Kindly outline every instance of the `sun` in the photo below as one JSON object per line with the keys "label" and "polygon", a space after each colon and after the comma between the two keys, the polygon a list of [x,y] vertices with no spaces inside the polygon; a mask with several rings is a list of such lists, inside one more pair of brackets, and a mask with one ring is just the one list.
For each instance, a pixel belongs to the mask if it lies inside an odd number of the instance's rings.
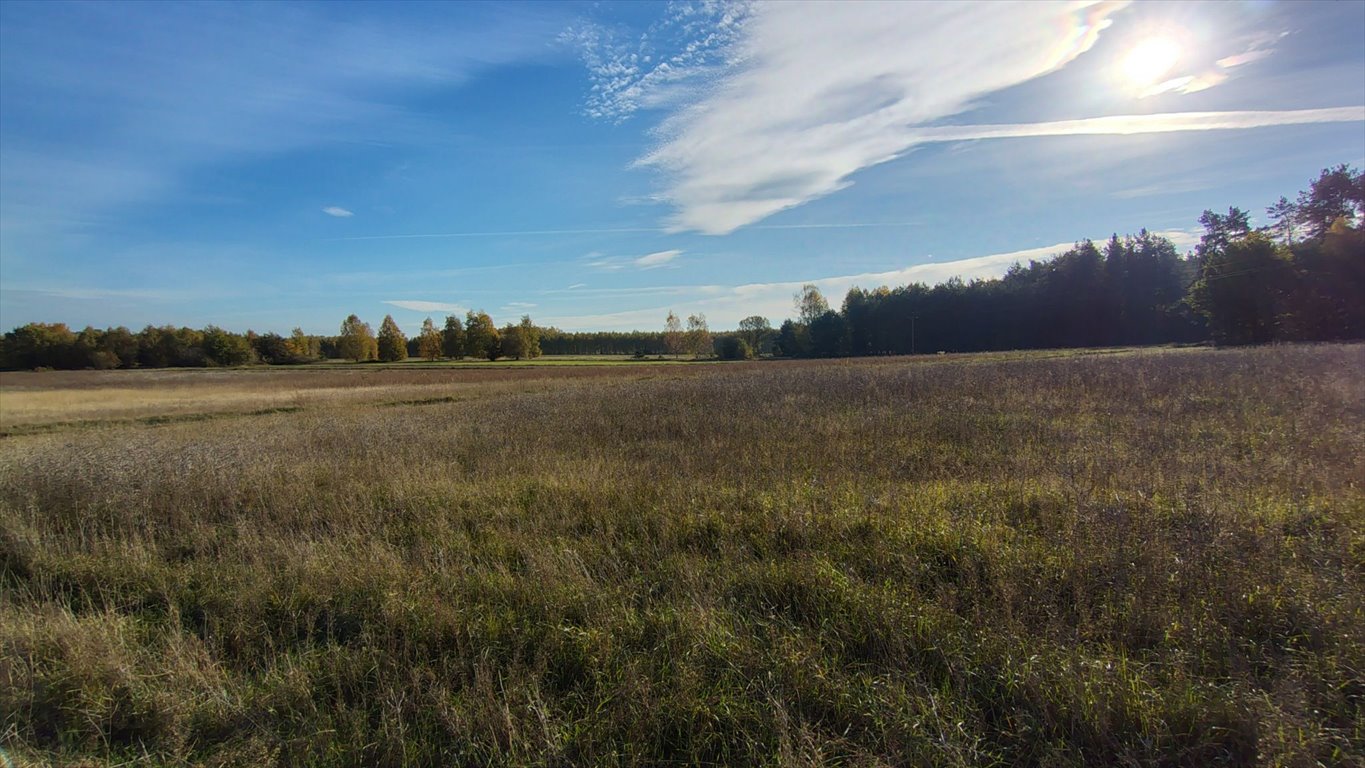
{"label": "sun", "polygon": [[1130,50],[1121,63],[1121,70],[1128,82],[1135,86],[1144,87],[1156,84],[1175,66],[1181,55],[1181,47],[1174,39],[1164,36],[1153,36],[1142,40]]}

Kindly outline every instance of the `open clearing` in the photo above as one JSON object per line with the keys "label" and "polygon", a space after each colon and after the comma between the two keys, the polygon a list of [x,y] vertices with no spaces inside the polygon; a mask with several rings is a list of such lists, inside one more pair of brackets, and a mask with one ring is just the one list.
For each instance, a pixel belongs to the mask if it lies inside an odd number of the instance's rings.
{"label": "open clearing", "polygon": [[224,765],[1338,765],[1365,759],[1365,345],[1030,353],[788,363],[442,368],[322,366],[285,370],[21,373],[0,376],[0,746],[20,763]]}

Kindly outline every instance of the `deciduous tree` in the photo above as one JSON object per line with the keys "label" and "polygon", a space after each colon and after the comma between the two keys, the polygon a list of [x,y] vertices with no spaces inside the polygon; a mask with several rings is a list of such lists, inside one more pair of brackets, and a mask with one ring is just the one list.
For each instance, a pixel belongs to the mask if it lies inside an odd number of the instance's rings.
{"label": "deciduous tree", "polygon": [[525,338],[519,326],[508,322],[500,331],[499,339],[501,356],[520,360],[527,356],[525,346]]}
{"label": "deciduous tree", "polygon": [[419,355],[428,360],[438,360],[442,355],[442,334],[435,328],[432,318],[428,317],[424,320],[419,336]]}
{"label": "deciduous tree", "polygon": [[801,290],[794,296],[795,306],[799,322],[807,326],[830,309],[828,303],[816,285],[808,283],[802,286]]}
{"label": "deciduous tree", "polygon": [[343,358],[358,362],[374,360],[378,358],[378,346],[371,327],[352,314],[342,323],[337,343],[339,352]]}
{"label": "deciduous tree", "polygon": [[718,357],[723,360],[747,360],[753,357],[752,349],[744,338],[733,335],[728,335],[721,338],[717,345]]}
{"label": "deciduous tree", "polygon": [[290,349],[298,361],[315,360],[321,356],[321,342],[317,337],[305,334],[301,328],[295,327],[291,333],[289,340]]}
{"label": "deciduous tree", "polygon": [[767,318],[758,315],[754,315],[742,319],[738,325],[740,336],[746,343],[753,354],[758,354],[772,332],[772,328]]}
{"label": "deciduous tree", "polygon": [[1190,303],[1208,319],[1210,329],[1218,342],[1232,344],[1263,343],[1273,339],[1285,295],[1293,276],[1288,255],[1266,236],[1260,233],[1253,233],[1218,250],[1210,251],[1200,278],[1191,288]]}
{"label": "deciduous tree", "polygon": [[501,354],[499,333],[491,318],[486,312],[470,310],[466,315],[465,330],[466,352],[473,357],[482,357],[494,361]]}
{"label": "deciduous tree", "polygon": [[540,330],[533,322],[529,315],[523,315],[518,326],[518,332],[521,338],[522,350],[525,357],[529,359],[541,357]]}
{"label": "deciduous tree", "polygon": [[687,322],[686,347],[689,353],[696,357],[709,356],[712,352],[713,343],[705,315],[698,313],[689,316]]}
{"label": "deciduous tree", "polygon": [[251,362],[253,354],[252,346],[245,337],[225,331],[210,324],[203,330],[202,337],[203,350],[210,363],[221,366],[240,366]]}
{"label": "deciduous tree", "polygon": [[378,355],[380,360],[384,362],[395,362],[404,360],[408,357],[406,337],[391,316],[387,314],[382,322],[378,337]]}
{"label": "deciduous tree", "polygon": [[683,352],[685,347],[682,326],[678,317],[670,310],[666,320],[664,334],[664,345],[669,355],[676,357]]}

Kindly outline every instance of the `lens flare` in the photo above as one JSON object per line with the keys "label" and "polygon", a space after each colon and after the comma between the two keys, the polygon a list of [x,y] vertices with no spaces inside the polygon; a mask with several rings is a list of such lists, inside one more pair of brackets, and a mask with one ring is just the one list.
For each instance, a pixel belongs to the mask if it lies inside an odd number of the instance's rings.
{"label": "lens flare", "polygon": [[1129,82],[1139,87],[1154,85],[1173,69],[1180,58],[1181,52],[1179,44],[1167,36],[1147,38],[1138,43],[1127,55],[1122,62],[1122,71]]}

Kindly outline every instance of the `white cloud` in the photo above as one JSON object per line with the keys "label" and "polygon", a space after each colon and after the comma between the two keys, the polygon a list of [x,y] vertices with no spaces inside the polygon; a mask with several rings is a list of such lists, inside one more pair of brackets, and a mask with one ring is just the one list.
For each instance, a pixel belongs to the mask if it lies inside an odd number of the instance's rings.
{"label": "white cloud", "polygon": [[676,208],[670,226],[719,235],[848,186],[853,172],[899,157],[916,143],[914,127],[961,112],[983,96],[1055,70],[1089,49],[1117,6],[1069,3],[987,4],[847,3],[776,3],[757,6],[727,58],[737,65],[716,85],[666,119],[659,128],[660,145],[636,162],[663,172],[667,180],[661,196]]}
{"label": "white cloud", "polygon": [[454,304],[419,300],[384,300],[383,303],[407,310],[418,312],[440,312],[461,313],[467,311],[467,307]]}
{"label": "white cloud", "polygon": [[1240,66],[1260,60],[1270,55],[1271,51],[1266,49],[1254,49],[1219,59],[1216,62],[1217,66],[1225,69],[1229,69]]}
{"label": "white cloud", "polygon": [[606,271],[616,271],[624,268],[627,260],[616,257],[608,257],[597,251],[593,251],[586,254],[583,258],[585,265],[591,268]]}
{"label": "white cloud", "polygon": [[354,216],[353,212],[347,209],[336,206],[323,207],[322,212],[330,216],[342,218]]}
{"label": "white cloud", "polygon": [[679,3],[669,5],[663,17],[638,37],[624,38],[610,27],[587,21],[565,30],[559,40],[576,48],[589,72],[592,85],[583,111],[590,117],[621,123],[639,110],[674,106],[703,92],[725,66],[733,44],[740,34],[752,7],[751,3],[709,0],[701,3]]}
{"label": "white cloud", "polygon": [[681,314],[701,311],[707,314],[713,328],[733,327],[744,317],[755,314],[763,315],[776,322],[792,315],[793,295],[806,283],[816,284],[832,304],[837,306],[849,289],[856,286],[870,289],[884,285],[897,286],[918,282],[936,284],[955,277],[965,280],[1000,277],[1015,263],[1049,259],[1073,247],[1073,242],[953,261],[927,263],[896,270],[768,283],[755,283],[731,286],[705,285],[622,289],[611,292],[628,295],[663,295],[669,297],[669,304],[602,314],[550,317],[541,321],[568,330],[614,330],[660,328],[670,308]]}
{"label": "white cloud", "polygon": [[594,234],[643,233],[656,233],[665,231],[659,227],[616,227],[610,228],[558,229],[493,231],[477,231],[434,233],[412,233],[340,237],[334,239],[349,241],[419,239],[469,238],[516,236],[554,236]]}
{"label": "white cloud", "polygon": [[666,266],[684,252],[682,250],[675,249],[651,253],[633,260],[634,264],[643,269],[652,269]]}
{"label": "white cloud", "polygon": [[[757,5],[727,39],[729,69],[671,113],[657,129],[659,144],[636,163],[661,172],[663,183],[658,198],[674,207],[667,228],[721,235],[850,186],[855,172],[897,158],[925,143],[1021,137],[1249,129],[1270,126],[1365,120],[1365,107],[1268,111],[1196,112],[1110,116],[1026,124],[942,125],[942,121],[976,106],[982,98],[1060,68],[1090,48],[1122,3],[849,3],[819,4],[775,3]],[[1136,95],[1199,92],[1228,81],[1235,69],[1266,57],[1281,36],[1261,34],[1230,40],[1241,52],[1191,58],[1190,67]]]}
{"label": "white cloud", "polygon": [[567,290],[574,290],[584,288],[588,286],[588,283],[575,283],[568,286]]}
{"label": "white cloud", "polygon": [[504,309],[513,310],[520,310],[533,308],[537,307],[538,304],[526,302],[510,302],[502,306]]}
{"label": "white cloud", "polygon": [[1177,250],[1183,252],[1191,251],[1200,241],[1202,234],[1199,230],[1187,229],[1175,229],[1153,232],[1152,234],[1170,240]]}
{"label": "white cloud", "polygon": [[[1238,32],[1241,25],[1235,17],[1229,18],[1206,6],[1206,17],[1190,26],[1167,25],[1155,34],[1175,44],[1178,55],[1162,81],[1145,86],[1134,82],[1122,64],[1111,69],[1117,88],[1124,90],[1138,89],[1133,95],[1140,99],[1167,93],[1191,94],[1223,84],[1236,74],[1231,70],[1270,57],[1278,41],[1290,33],[1270,33],[1260,30],[1245,34]],[[1217,28],[1216,35],[1209,32]]]}
{"label": "white cloud", "polygon": [[[350,241],[471,238],[517,236],[549,236],[553,237],[596,234],[641,233],[668,234],[668,229],[664,227],[620,227],[598,228],[590,227],[575,229],[446,232],[442,233],[408,233],[352,236],[328,238],[332,241]],[[777,224],[757,225],[752,229],[779,230],[896,228],[920,226],[924,221],[897,221],[893,222],[854,222]],[[602,255],[594,251],[589,257]]]}
{"label": "white cloud", "polygon": [[585,265],[594,269],[606,271],[617,271],[629,268],[643,270],[654,269],[671,266],[673,261],[685,251],[677,249],[673,249],[650,253],[637,257],[629,257],[607,256],[595,251],[589,253],[584,256]]}

